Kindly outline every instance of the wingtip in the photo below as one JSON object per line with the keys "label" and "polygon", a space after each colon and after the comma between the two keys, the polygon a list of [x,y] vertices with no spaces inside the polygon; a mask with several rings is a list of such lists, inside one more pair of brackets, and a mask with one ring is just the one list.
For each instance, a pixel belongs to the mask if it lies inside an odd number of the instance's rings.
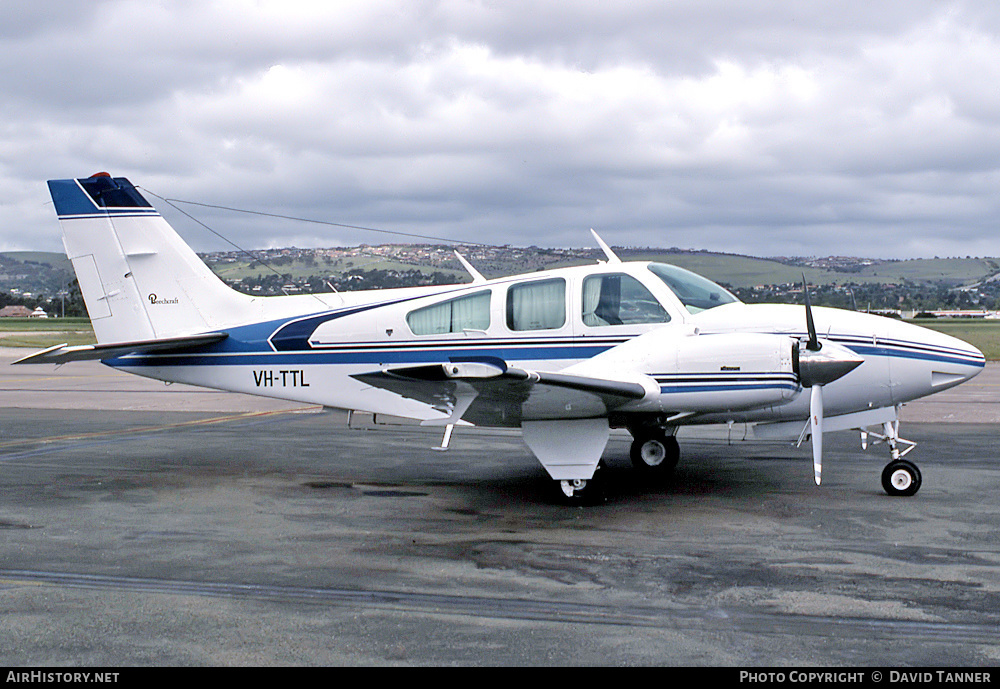
{"label": "wingtip", "polygon": [[[63,350],[69,343],[61,343],[30,354],[11,362],[11,365],[38,363],[49,363],[51,362],[44,360],[52,358],[52,355]],[[59,362],[53,359],[51,363],[57,363]]]}

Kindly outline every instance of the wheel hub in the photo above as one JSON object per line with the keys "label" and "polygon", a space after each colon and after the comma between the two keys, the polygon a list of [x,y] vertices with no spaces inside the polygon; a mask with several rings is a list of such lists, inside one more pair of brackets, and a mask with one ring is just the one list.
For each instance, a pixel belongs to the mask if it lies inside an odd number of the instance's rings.
{"label": "wheel hub", "polygon": [[641,446],[640,455],[644,463],[648,466],[652,467],[659,466],[666,459],[666,449],[663,444],[657,441],[648,441]]}
{"label": "wheel hub", "polygon": [[890,480],[893,486],[898,490],[903,491],[910,487],[913,481],[912,477],[908,471],[902,469],[898,469],[892,473]]}

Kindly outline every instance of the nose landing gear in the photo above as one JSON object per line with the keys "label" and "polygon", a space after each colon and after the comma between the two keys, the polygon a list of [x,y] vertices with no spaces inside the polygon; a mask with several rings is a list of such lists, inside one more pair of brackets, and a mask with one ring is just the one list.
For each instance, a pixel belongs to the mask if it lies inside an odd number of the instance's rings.
{"label": "nose landing gear", "polygon": [[[884,435],[862,430],[862,449],[867,449],[869,435],[875,438],[874,444],[886,443],[890,446],[891,460],[883,470],[881,478],[882,485],[887,494],[891,496],[912,496],[918,491],[922,483],[921,473],[915,464],[902,458],[915,447],[917,443],[898,437],[898,421],[886,422],[883,425]],[[899,449],[900,445],[906,446],[903,450]]]}

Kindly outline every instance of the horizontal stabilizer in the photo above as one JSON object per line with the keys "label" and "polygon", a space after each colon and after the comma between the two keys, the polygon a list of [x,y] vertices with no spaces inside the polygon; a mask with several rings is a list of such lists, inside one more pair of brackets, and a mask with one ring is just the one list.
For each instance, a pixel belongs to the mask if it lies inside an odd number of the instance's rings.
{"label": "horizontal stabilizer", "polygon": [[212,344],[229,337],[227,333],[214,332],[197,335],[130,342],[70,346],[65,344],[57,345],[16,360],[11,364],[62,364],[72,361],[108,359],[129,354],[139,354],[153,352],[165,352]]}

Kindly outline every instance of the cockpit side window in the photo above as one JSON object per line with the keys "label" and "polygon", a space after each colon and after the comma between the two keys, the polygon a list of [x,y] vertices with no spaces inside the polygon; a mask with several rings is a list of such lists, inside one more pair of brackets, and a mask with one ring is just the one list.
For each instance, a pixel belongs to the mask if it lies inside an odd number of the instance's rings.
{"label": "cockpit side window", "polygon": [[740,301],[736,297],[719,285],[703,277],[689,271],[670,265],[658,263],[649,263],[649,270],[667,285],[689,312],[693,314],[722,305]]}
{"label": "cockpit side window", "polygon": [[583,283],[582,316],[584,324],[591,327],[656,323],[664,323],[670,321],[670,316],[662,306],[644,285],[634,278],[625,274],[604,274],[588,276]]}
{"label": "cockpit side window", "polygon": [[553,329],[561,328],[566,323],[566,281],[561,278],[535,281],[513,285],[508,289],[506,318],[508,327],[514,331]]}
{"label": "cockpit side window", "polygon": [[454,333],[460,333],[466,330],[487,330],[490,325],[490,300],[491,292],[485,291],[436,304],[411,311],[406,317],[407,324],[415,335],[428,335]]}

